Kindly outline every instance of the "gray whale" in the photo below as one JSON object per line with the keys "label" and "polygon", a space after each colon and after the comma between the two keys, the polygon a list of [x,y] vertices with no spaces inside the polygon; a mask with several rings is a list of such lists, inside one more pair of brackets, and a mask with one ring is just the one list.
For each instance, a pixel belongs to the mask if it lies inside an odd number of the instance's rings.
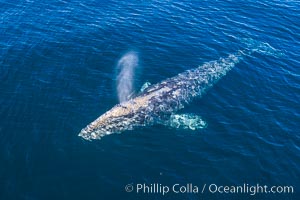
{"label": "gray whale", "polygon": [[197,97],[200,97],[219,80],[229,72],[244,56],[252,53],[252,51],[248,51],[239,51],[235,54],[231,54],[227,57],[214,61],[208,62],[196,68],[181,73],[174,77],[165,80],[161,82],[148,87],[135,97],[127,101],[118,104],[85,127],[78,135],[87,140],[100,139],[101,137],[115,133],[120,133],[126,130],[131,130],[138,127],[151,125],[169,120],[171,115],[175,113]]}

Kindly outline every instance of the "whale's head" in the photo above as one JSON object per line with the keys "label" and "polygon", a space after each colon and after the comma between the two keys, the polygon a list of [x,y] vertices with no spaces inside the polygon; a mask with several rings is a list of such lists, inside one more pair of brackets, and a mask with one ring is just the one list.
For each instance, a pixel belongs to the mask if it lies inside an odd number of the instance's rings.
{"label": "whale's head", "polygon": [[126,130],[131,130],[137,123],[138,125],[137,119],[140,118],[136,113],[137,110],[136,105],[129,102],[130,103],[119,104],[113,107],[113,108],[102,115],[83,129],[81,131],[78,136],[80,136],[87,140],[98,139],[106,135],[109,135],[115,133],[120,133]]}

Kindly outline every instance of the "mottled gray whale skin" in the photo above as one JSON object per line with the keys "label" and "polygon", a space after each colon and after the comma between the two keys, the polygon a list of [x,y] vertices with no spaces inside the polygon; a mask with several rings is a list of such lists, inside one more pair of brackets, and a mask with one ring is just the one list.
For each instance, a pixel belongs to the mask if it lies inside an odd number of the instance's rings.
{"label": "mottled gray whale skin", "polygon": [[227,57],[214,61],[208,62],[194,69],[188,70],[173,77],[156,84],[148,87],[134,98],[118,104],[81,130],[82,131],[78,134],[86,140],[99,139],[106,135],[114,133],[120,133],[126,130],[131,130],[137,127],[146,126],[168,120],[171,115],[181,109],[187,104],[191,102],[196,97],[200,97],[239,62],[245,54],[242,50],[235,54],[231,54]]}

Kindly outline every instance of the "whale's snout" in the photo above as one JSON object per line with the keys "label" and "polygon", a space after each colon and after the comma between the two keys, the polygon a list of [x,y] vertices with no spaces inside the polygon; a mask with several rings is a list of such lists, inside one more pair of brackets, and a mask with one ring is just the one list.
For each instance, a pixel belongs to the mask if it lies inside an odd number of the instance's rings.
{"label": "whale's snout", "polygon": [[110,110],[105,113],[98,118],[83,129],[82,128],[81,132],[77,135],[87,140],[90,140],[99,139],[105,135],[109,135],[113,133],[118,133],[123,132],[123,131],[132,129],[132,128],[136,122],[135,118],[134,117],[133,108],[129,107],[135,105],[130,102],[126,102],[122,105],[118,104]]}
{"label": "whale's snout", "polygon": [[91,140],[92,138],[91,139],[91,134],[90,134],[84,129],[82,129],[78,135],[79,136],[86,140]]}
{"label": "whale's snout", "polygon": [[96,139],[99,139],[104,136],[107,135],[111,134],[112,132],[103,128],[103,127],[92,128],[88,125],[86,128],[82,129],[78,135],[79,136],[86,140],[90,140],[89,141]]}

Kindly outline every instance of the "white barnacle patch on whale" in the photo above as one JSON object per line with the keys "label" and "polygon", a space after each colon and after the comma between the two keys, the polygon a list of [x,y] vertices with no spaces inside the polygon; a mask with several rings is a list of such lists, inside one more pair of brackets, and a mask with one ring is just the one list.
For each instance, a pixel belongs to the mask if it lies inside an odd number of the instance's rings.
{"label": "white barnacle patch on whale", "polygon": [[173,91],[172,95],[173,93],[173,98],[175,98],[180,95],[180,94],[179,90],[177,90]]}

